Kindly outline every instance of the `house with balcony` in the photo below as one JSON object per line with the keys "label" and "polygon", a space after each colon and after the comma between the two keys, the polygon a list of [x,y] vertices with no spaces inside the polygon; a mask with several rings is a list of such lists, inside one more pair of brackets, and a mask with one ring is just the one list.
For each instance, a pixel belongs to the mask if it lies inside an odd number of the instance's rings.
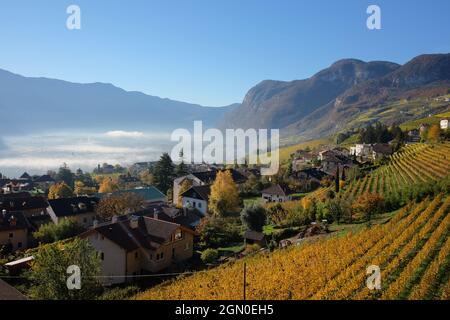
{"label": "house with balcony", "polygon": [[143,274],[156,273],[168,268],[173,265],[181,263],[191,258],[193,254],[193,247],[194,231],[179,224],[162,220],[155,217],[144,216],[114,217],[111,222],[99,225],[95,224],[91,229],[79,236],[88,240],[91,245],[99,252],[104,286],[132,281],[134,276]]}

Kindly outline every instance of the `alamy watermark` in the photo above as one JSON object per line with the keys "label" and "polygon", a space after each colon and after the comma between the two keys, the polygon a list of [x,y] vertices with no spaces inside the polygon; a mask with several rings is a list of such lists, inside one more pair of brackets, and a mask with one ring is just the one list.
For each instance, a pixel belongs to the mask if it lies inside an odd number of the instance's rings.
{"label": "alamy watermark", "polygon": [[80,290],[81,288],[81,270],[79,266],[76,265],[72,265],[67,268],[66,273],[69,275],[66,281],[66,283],[68,290]]}
{"label": "alamy watermark", "polygon": [[369,5],[366,11],[370,16],[367,19],[366,24],[368,29],[371,30],[380,30],[381,28],[381,8],[377,5]]}
{"label": "alamy watermark", "polygon": [[72,30],[80,30],[81,28],[81,10],[79,6],[77,5],[71,5],[67,7],[66,12],[69,15],[66,21],[66,25],[67,29]]}
{"label": "alamy watermark", "polygon": [[381,288],[381,271],[379,266],[377,265],[371,265],[367,267],[366,274],[369,275],[366,281],[367,288],[370,290],[380,290]]}
{"label": "alamy watermark", "polygon": [[[279,166],[279,129],[249,129],[245,130],[241,129],[226,129],[225,134],[217,128],[209,128],[203,132],[203,125],[202,121],[194,121],[194,131],[192,135],[189,130],[180,128],[172,132],[171,137],[171,141],[179,141],[179,143],[172,148],[171,155],[172,159],[177,159],[182,150],[183,156],[183,160],[193,163],[227,164],[225,165],[240,164],[261,165],[261,175],[274,175],[278,172]],[[270,139],[270,147],[267,141]]]}

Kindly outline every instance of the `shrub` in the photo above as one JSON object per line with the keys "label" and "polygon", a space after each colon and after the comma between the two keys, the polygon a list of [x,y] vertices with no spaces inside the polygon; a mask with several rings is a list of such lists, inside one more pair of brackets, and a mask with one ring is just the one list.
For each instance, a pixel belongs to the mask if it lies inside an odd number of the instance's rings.
{"label": "shrub", "polygon": [[196,230],[200,236],[200,246],[206,248],[218,248],[223,246],[227,246],[231,243],[236,243],[242,241],[241,233],[242,229],[238,219],[229,217],[228,218],[214,217],[204,218],[199,225]]}
{"label": "shrub", "polygon": [[73,237],[85,231],[85,229],[72,219],[62,219],[58,224],[50,223],[40,226],[39,230],[33,233],[33,237],[39,242],[44,243],[50,243],[62,240]]}
{"label": "shrub", "polygon": [[207,248],[209,249],[204,250],[201,255],[201,260],[205,263],[214,263],[218,258],[219,254],[217,249]]}

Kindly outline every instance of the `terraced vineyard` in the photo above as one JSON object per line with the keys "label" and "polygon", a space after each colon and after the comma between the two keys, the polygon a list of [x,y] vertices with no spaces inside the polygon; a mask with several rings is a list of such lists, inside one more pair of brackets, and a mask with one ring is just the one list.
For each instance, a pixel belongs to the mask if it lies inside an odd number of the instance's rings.
{"label": "terraced vineyard", "polygon": [[[247,265],[246,298],[251,299],[449,299],[450,293],[450,196],[441,194],[433,198],[428,198],[419,203],[409,203],[398,212],[389,222],[371,227],[354,234],[348,233],[343,236],[334,236],[305,242],[300,245],[271,253],[263,253],[206,271],[196,273],[153,288],[137,297],[139,299],[243,299],[243,266],[245,261]],[[369,290],[366,285],[366,270],[369,265],[378,265],[381,270],[381,290]],[[392,179],[393,186],[397,185],[396,179]],[[437,174],[439,169],[430,171]],[[438,149],[444,153],[446,149]]]}
{"label": "terraced vineyard", "polygon": [[423,144],[418,144],[405,147],[399,152],[391,156],[389,164],[381,167],[368,174],[362,178],[352,182],[343,191],[343,198],[353,197],[355,198],[362,194],[367,192],[376,193],[383,195],[390,194],[395,194],[400,195],[408,189],[406,187],[425,182],[437,181],[449,175],[450,171],[450,144],[429,145]]}

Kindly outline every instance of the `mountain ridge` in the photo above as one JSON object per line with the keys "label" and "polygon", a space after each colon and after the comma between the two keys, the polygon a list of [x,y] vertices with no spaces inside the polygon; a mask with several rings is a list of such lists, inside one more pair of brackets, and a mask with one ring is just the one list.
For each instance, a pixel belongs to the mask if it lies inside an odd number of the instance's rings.
{"label": "mountain ridge", "polygon": [[104,129],[123,129],[144,130],[148,129],[161,130],[172,130],[179,127],[191,128],[193,120],[202,120],[206,126],[212,126],[219,117],[228,110],[234,108],[235,104],[222,107],[211,107],[152,96],[139,91],[128,91],[109,83],[98,82],[90,83],[79,83],[43,77],[26,77],[0,68],[0,110],[8,115],[9,121],[0,126],[0,133],[6,133],[36,131],[51,128],[72,129],[100,127]]}
{"label": "mountain ridge", "polygon": [[[415,57],[403,65],[385,61],[372,61],[366,62],[356,59],[341,59],[307,79],[284,82],[263,81],[249,90],[241,106],[226,114],[219,125],[223,128],[233,128],[237,127],[252,128],[273,128],[280,129],[284,140],[294,137],[299,141],[321,138],[345,129],[357,116],[369,110],[375,111],[384,105],[397,99],[410,99],[423,96],[434,96],[450,92],[450,54],[426,54]],[[279,90],[274,90],[272,86],[276,86]],[[311,99],[302,99],[302,95]],[[254,111],[259,113],[255,118]]]}

